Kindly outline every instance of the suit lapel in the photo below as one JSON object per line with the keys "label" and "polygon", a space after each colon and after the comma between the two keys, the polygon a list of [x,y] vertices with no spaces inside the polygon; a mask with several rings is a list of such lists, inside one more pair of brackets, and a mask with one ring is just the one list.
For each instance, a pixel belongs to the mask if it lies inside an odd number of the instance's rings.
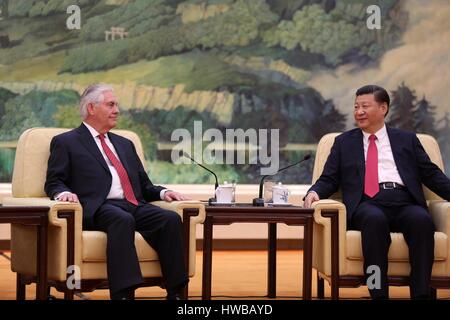
{"label": "suit lapel", "polygon": [[355,146],[354,152],[356,165],[358,173],[359,173],[362,184],[364,184],[365,168],[365,161],[364,150],[363,139],[363,135],[361,130],[355,130],[352,138],[353,138],[354,142],[350,145]]}
{"label": "suit lapel", "polygon": [[106,162],[103,156],[90,132],[84,124],[81,124],[79,128],[78,127],[78,131],[80,134],[80,138],[82,143],[86,148],[94,157],[107,172],[110,173],[110,171]]}

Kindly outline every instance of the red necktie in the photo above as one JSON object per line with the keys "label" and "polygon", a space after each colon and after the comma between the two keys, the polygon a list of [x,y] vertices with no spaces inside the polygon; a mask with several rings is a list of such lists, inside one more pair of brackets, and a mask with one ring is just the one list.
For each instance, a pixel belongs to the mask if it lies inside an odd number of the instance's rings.
{"label": "red necktie", "polygon": [[379,192],[378,171],[378,152],[377,147],[375,141],[377,138],[373,133],[369,138],[369,144],[367,154],[366,164],[365,171],[365,178],[364,193],[370,197],[374,196]]}
{"label": "red necktie", "polygon": [[125,198],[131,203],[135,205],[138,205],[137,199],[135,197],[127,172],[121,163],[105,142],[105,138],[103,134],[99,135],[101,143],[103,149],[109,159],[115,168],[118,174],[123,190]]}

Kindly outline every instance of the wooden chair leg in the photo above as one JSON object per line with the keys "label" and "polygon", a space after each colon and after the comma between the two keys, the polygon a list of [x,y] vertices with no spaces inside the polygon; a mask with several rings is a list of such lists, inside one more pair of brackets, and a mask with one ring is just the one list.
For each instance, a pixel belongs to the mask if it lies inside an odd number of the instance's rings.
{"label": "wooden chair leg", "polygon": [[339,279],[338,277],[334,277],[338,279],[335,279],[334,282],[332,278],[331,285],[331,299],[334,300],[339,300]]}
{"label": "wooden chair leg", "polygon": [[317,274],[317,295],[318,299],[324,299],[324,279],[319,276],[319,274]]}
{"label": "wooden chair leg", "polygon": [[72,290],[68,290],[64,291],[64,300],[74,300],[74,291]]}
{"label": "wooden chair leg", "polygon": [[22,280],[22,275],[18,273],[16,275],[16,299],[19,300],[25,300],[26,298],[26,286],[24,282]]}

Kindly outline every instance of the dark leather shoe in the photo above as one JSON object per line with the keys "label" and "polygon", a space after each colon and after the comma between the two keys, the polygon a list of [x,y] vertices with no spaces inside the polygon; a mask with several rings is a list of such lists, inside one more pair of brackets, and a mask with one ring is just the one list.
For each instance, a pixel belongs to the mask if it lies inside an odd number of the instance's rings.
{"label": "dark leather shoe", "polygon": [[180,295],[181,294],[176,293],[174,294],[168,294],[166,298],[168,300],[183,300]]}
{"label": "dark leather shoe", "polygon": [[169,288],[167,288],[167,295],[166,299],[169,300],[185,300],[184,290],[188,282],[188,281],[185,282],[177,286]]}
{"label": "dark leather shoe", "polygon": [[371,300],[388,300],[390,299],[386,296],[376,296],[371,298],[373,299]]}
{"label": "dark leather shoe", "polygon": [[111,296],[111,300],[134,300],[135,296],[134,295],[134,289],[130,289],[128,288],[112,294]]}

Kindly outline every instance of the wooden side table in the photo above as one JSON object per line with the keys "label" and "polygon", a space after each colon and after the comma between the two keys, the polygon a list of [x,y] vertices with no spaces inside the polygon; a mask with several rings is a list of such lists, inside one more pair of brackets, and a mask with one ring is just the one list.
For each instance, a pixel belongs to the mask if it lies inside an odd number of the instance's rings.
{"label": "wooden side table", "polygon": [[268,298],[276,298],[276,223],[283,223],[290,225],[304,226],[304,243],[303,266],[303,299],[307,300],[311,299],[312,269],[313,216],[314,210],[294,206],[286,207],[254,207],[249,204],[238,204],[231,206],[205,206],[205,211],[206,215],[204,224],[203,247],[203,267],[202,290],[202,299],[207,300],[211,299],[212,257],[213,225],[229,225],[233,223],[269,223],[269,228],[268,232],[269,242],[268,275]]}
{"label": "wooden side table", "polygon": [[[0,223],[20,224],[28,226],[37,226],[37,246],[36,275],[37,279],[36,294],[36,298],[39,300],[47,300],[47,261],[48,253],[47,249],[48,227],[48,212],[50,208],[46,206],[0,206]],[[18,282],[16,295],[18,300],[24,299],[25,295]]]}

